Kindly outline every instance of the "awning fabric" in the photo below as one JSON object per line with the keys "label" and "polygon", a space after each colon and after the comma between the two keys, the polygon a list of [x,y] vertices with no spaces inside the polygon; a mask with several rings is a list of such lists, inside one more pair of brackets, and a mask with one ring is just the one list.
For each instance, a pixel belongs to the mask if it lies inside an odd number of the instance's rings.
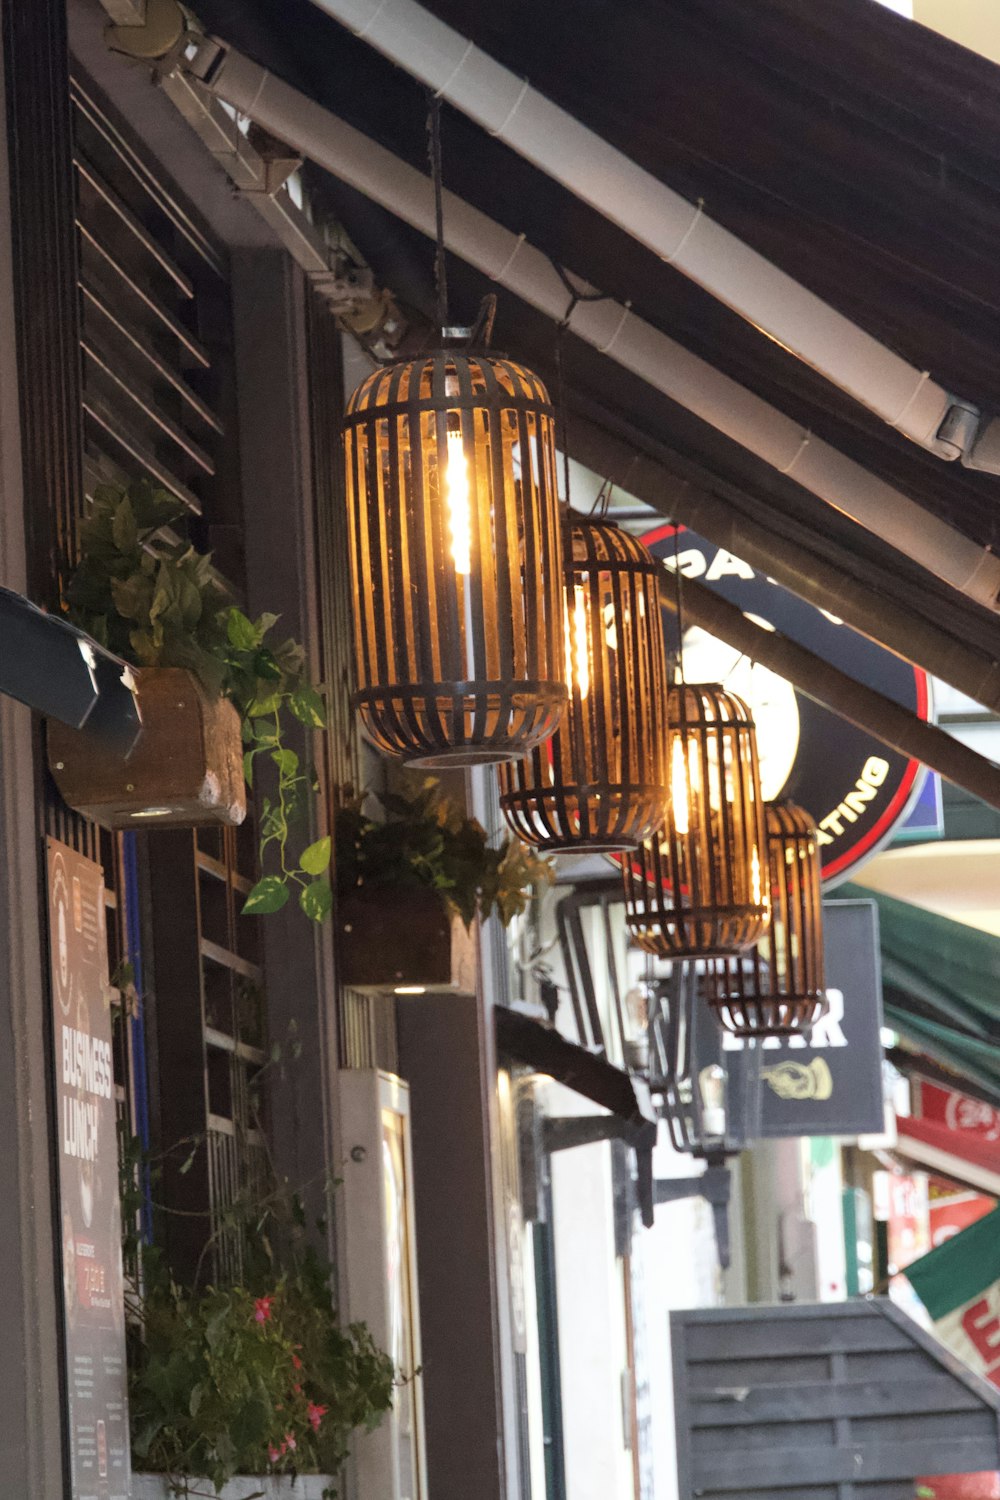
{"label": "awning fabric", "polygon": [[642,1127],[655,1120],[648,1100],[637,1095],[634,1081],[629,1074],[615,1067],[605,1059],[566,1039],[557,1031],[518,1011],[498,1006],[494,1012],[498,1048],[509,1056],[543,1073],[617,1115],[629,1124]]}
{"label": "awning fabric", "polygon": [[986,1140],[968,1131],[957,1131],[939,1122],[915,1117],[901,1117],[897,1118],[898,1145],[895,1153],[925,1169],[1000,1199],[1000,1144]]}
{"label": "awning fabric", "polygon": [[968,1077],[995,1094],[1000,1088],[1000,938],[859,885],[842,886],[838,894],[874,900],[878,906],[885,1018],[909,1043],[963,1077]]}
{"label": "awning fabric", "polygon": [[139,736],[141,725],[128,666],[67,621],[45,612],[18,593],[0,587],[0,692],[15,698],[47,716],[94,734],[119,755],[127,755]]}

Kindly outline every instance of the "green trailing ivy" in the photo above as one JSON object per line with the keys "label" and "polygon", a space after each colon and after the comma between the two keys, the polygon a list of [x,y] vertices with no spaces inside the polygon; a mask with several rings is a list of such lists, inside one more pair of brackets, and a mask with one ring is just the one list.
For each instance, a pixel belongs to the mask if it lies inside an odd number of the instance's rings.
{"label": "green trailing ivy", "polygon": [[177,534],[186,517],[185,507],[172,495],[143,481],[126,487],[98,486],[80,531],[81,561],[66,586],[64,606],[74,622],[114,653],[138,667],[181,667],[194,673],[210,695],[230,698],[240,715],[244,747],[244,771],[248,785],[263,781],[259,846],[262,877],[249,893],[243,912],[263,914],[282,909],[294,893],[306,915],[318,923],[327,917],[333,904],[329,878],[330,842],[324,838],[293,855],[293,831],[301,823],[316,780],[312,769],[286,741],[295,723],[307,730],[326,729],[323,697],[304,675],[304,651],[294,640],[277,641],[273,633],[279,616],[265,613],[253,621],[234,604],[228,586],[210,559]]}
{"label": "green trailing ivy", "polygon": [[554,864],[514,838],[491,848],[486,831],[457,804],[442,794],[436,778],[425,778],[412,793],[386,792],[377,795],[385,816],[378,820],[365,810],[372,793],[340,808],[335,818],[337,891],[339,900],[357,891],[390,893],[416,887],[430,888],[439,893],[446,908],[470,926],[477,914],[484,919],[495,913],[505,926],[526,907],[538,890],[554,881]]}

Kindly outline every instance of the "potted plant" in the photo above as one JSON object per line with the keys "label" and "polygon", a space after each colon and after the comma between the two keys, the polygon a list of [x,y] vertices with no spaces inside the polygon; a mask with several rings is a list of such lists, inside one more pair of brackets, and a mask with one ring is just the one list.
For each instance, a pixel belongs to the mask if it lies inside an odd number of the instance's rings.
{"label": "potted plant", "polygon": [[128,760],[97,752],[87,736],[51,722],[48,729],[49,762],[59,790],[69,805],[108,827],[136,826],[135,819],[151,819],[158,825],[191,826],[208,821],[238,824],[245,817],[247,788],[264,762],[273,781],[261,806],[261,863],[272,866],[249,895],[246,912],[277,911],[295,891],[306,914],[321,921],[331,910],[332,895],[326,874],[331,841],[319,840],[292,859],[289,844],[292,823],[312,785],[312,775],[286,740],[293,725],[325,729],[323,700],[304,675],[302,649],[294,640],[275,641],[276,614],[251,619],[234,604],[229,588],[210,559],[176,534],[186,512],[175,496],[141,481],[127,487],[99,486],[80,531],[81,561],[66,586],[63,608],[82,629],[135,668],[144,732]]}
{"label": "potted plant", "polygon": [[[338,942],[342,982],[361,991],[408,991],[454,989],[474,994],[476,985],[476,954],[470,931],[474,920],[496,913],[505,925],[527,906],[537,888],[554,880],[554,865],[517,840],[508,839],[498,848],[490,847],[485,829],[442,792],[435,778],[427,778],[409,790],[369,794],[337,810],[335,825]],[[383,817],[372,816],[371,800],[380,803]]]}
{"label": "potted plant", "polygon": [[[374,1428],[391,1405],[395,1376],[391,1360],[375,1346],[365,1325],[340,1326],[332,1308],[327,1267],[311,1254],[285,1274],[233,1287],[180,1288],[146,1258],[144,1295],[134,1299],[129,1371],[129,1396],[134,1468],[138,1469],[132,1492],[137,1496],[207,1494],[270,1495],[270,1483],[281,1478],[281,1496],[332,1496],[354,1431]],[[292,1481],[306,1475],[323,1476],[293,1488]]]}
{"label": "potted plant", "polygon": [[[189,1288],[173,1281],[156,1246],[141,1244],[135,1229],[142,1156],[135,1138],[125,1139],[121,1162],[125,1236],[122,1259],[132,1272],[125,1293],[134,1500],[166,1500],[167,1495],[222,1496],[226,1500],[279,1496],[284,1500],[331,1500],[354,1433],[374,1429],[391,1406],[396,1382],[414,1372],[398,1372],[362,1322],[341,1326],[331,1297],[332,1270],[311,1244],[301,1200],[271,1173],[269,1190],[241,1194],[222,1214]],[[223,1236],[240,1241],[242,1272],[237,1285],[204,1285],[201,1274],[213,1245]],[[182,1144],[190,1161],[204,1140]]]}

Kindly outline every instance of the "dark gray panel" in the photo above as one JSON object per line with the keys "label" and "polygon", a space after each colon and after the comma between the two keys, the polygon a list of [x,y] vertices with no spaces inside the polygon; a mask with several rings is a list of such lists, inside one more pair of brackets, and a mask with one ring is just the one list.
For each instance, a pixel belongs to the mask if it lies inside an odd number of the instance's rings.
{"label": "dark gray panel", "polygon": [[1000,1460],[1000,1394],[968,1371],[885,1299],[839,1304],[722,1309],[672,1314],[678,1461],[681,1497],[799,1500],[912,1500],[914,1478],[926,1473],[964,1473],[996,1469]]}

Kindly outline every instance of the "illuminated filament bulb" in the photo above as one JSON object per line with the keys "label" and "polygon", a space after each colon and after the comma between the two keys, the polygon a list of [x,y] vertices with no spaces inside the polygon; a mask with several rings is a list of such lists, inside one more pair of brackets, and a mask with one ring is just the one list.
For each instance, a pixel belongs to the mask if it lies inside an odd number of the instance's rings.
{"label": "illuminated filament bulb", "polygon": [[684,837],[690,832],[689,788],[685,758],[683,736],[677,735],[673,742],[671,773],[671,791],[674,826],[677,834]]}
{"label": "illuminated filament bulb", "polygon": [[447,432],[447,455],[445,485],[452,559],[457,574],[466,575],[471,574],[471,527],[469,478],[461,429]]}
{"label": "illuminated filament bulb", "polygon": [[568,676],[583,701],[588,697],[590,689],[590,666],[587,623],[587,589],[578,583],[574,587],[572,620],[570,622],[568,607],[566,632]]}
{"label": "illuminated filament bulb", "polygon": [[761,863],[758,850],[755,844],[752,850],[751,865],[751,887],[753,904],[758,906],[762,904],[765,895],[762,890]]}

